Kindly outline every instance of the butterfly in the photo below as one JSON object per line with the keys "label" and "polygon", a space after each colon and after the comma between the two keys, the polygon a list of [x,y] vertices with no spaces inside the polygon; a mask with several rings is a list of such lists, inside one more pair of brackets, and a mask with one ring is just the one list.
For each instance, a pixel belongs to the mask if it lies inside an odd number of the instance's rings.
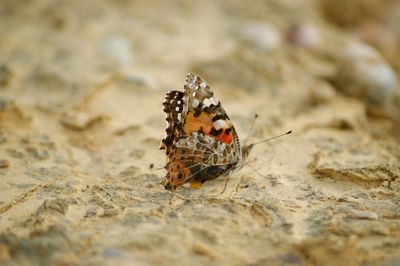
{"label": "butterfly", "polygon": [[183,91],[174,90],[167,92],[163,105],[167,123],[166,134],[161,143],[160,149],[165,150],[167,158],[167,162],[165,166],[167,173],[164,185],[165,189],[174,191],[179,187],[187,183],[193,188],[200,188],[204,182],[223,176],[227,177],[224,190],[231,174],[243,167],[250,151],[258,142],[241,147],[238,135],[231,121],[210,86],[199,75],[188,73]]}

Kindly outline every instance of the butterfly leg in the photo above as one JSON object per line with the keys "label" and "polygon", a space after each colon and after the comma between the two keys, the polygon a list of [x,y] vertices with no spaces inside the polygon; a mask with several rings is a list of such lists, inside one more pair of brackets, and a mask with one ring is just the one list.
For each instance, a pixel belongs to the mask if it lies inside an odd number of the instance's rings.
{"label": "butterfly leg", "polygon": [[171,191],[172,194],[170,202],[170,205],[173,205],[176,199],[176,191],[177,190],[173,189]]}
{"label": "butterfly leg", "polygon": [[227,174],[227,177],[222,191],[221,192],[222,195],[225,191],[227,187],[228,181],[229,183],[230,175],[231,174]]}

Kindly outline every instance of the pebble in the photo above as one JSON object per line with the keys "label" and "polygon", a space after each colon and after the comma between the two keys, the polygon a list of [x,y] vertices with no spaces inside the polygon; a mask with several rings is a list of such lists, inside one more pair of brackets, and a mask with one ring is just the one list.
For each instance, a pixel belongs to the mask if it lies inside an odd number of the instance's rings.
{"label": "pebble", "polygon": [[337,62],[338,71],[335,80],[335,84],[344,94],[361,99],[369,105],[383,107],[390,103],[393,99],[397,81],[395,73],[391,67],[373,47],[362,43],[353,43],[342,50],[338,55]]}
{"label": "pebble", "polygon": [[68,200],[60,198],[55,198],[57,199],[53,199],[49,200],[49,199],[44,200],[44,201],[40,207],[38,208],[37,213],[40,214],[51,212],[52,213],[65,215],[68,210],[69,204]]}
{"label": "pebble", "polygon": [[314,103],[320,104],[322,103],[326,103],[330,101],[336,97],[336,93],[334,89],[330,84],[326,82],[318,81],[310,88],[310,100]]}
{"label": "pebble", "polygon": [[10,164],[8,160],[2,159],[0,159],[0,168],[8,168]]}
{"label": "pebble", "polygon": [[279,31],[274,25],[261,23],[262,22],[251,22],[244,25],[240,30],[240,38],[247,43],[262,51],[269,51],[277,49],[281,43],[281,36]]}
{"label": "pebble", "polygon": [[362,219],[377,220],[379,218],[377,213],[369,211],[365,211],[353,209],[354,210],[350,210],[349,215],[351,218],[358,219]]}
{"label": "pebble", "polygon": [[106,39],[100,43],[98,47],[98,51],[104,56],[112,60],[122,66],[124,66],[132,64],[134,56],[131,47],[130,41],[126,38],[122,36],[113,36]]}
{"label": "pebble", "polygon": [[296,24],[292,26],[289,30],[287,34],[287,39],[292,45],[300,47],[309,48],[316,48],[320,43],[320,34],[318,30],[313,24],[309,23],[305,23],[303,24]]}

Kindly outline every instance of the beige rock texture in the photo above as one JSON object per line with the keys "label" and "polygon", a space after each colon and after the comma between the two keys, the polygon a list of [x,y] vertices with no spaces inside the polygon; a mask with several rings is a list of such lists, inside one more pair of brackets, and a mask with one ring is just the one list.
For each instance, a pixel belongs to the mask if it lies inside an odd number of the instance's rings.
{"label": "beige rock texture", "polygon": [[[392,24],[400,9],[396,1],[354,1],[352,8],[362,6],[367,12],[339,13],[346,1],[286,0],[254,1],[227,0],[183,1],[142,0],[100,1],[34,0],[24,1],[2,0],[0,8],[0,265],[367,265],[400,265],[400,90],[398,86],[379,115],[371,115],[364,100],[345,95],[336,87],[337,53],[359,38],[359,25],[369,20],[390,35],[390,52],[385,52],[385,42],[378,42],[377,53],[400,56],[400,34]],[[182,89],[187,72],[197,73],[211,85],[233,122],[243,143],[256,113],[259,117],[248,144],[292,130],[293,134],[256,146],[248,158],[248,164],[232,176],[225,192],[220,194],[226,180],[222,177],[206,183],[198,191],[185,186],[178,190],[176,199],[171,202],[171,193],[163,188],[165,155],[158,147],[166,129],[162,104],[167,90]],[[293,45],[285,38],[272,50],[259,49],[250,42],[244,43],[238,32],[250,23],[273,26],[279,36],[285,36],[294,25],[313,25],[319,41],[311,48]],[[396,59],[384,58],[398,77],[400,68]],[[269,36],[260,36],[260,41],[268,41]],[[258,43],[257,34],[253,34],[254,43]]]}

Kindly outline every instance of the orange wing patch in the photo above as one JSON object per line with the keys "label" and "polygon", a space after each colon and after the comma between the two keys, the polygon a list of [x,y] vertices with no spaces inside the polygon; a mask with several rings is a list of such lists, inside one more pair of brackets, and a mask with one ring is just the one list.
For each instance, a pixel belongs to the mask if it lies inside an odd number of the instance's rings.
{"label": "orange wing patch", "polygon": [[208,135],[208,134],[213,126],[211,114],[210,114],[203,112],[197,117],[195,117],[193,113],[189,112],[186,118],[186,120],[184,126],[184,130],[186,134],[190,135],[194,132],[198,132],[201,128],[203,134]]}
{"label": "orange wing patch", "polygon": [[187,135],[191,135],[194,132],[198,132],[201,130],[204,135],[213,136],[219,141],[221,141],[227,144],[231,144],[233,137],[232,132],[232,128],[231,124],[226,122],[225,128],[219,128],[218,130],[214,127],[212,119],[214,115],[204,112],[200,113],[196,118],[192,112],[189,112],[186,119],[183,130]]}

